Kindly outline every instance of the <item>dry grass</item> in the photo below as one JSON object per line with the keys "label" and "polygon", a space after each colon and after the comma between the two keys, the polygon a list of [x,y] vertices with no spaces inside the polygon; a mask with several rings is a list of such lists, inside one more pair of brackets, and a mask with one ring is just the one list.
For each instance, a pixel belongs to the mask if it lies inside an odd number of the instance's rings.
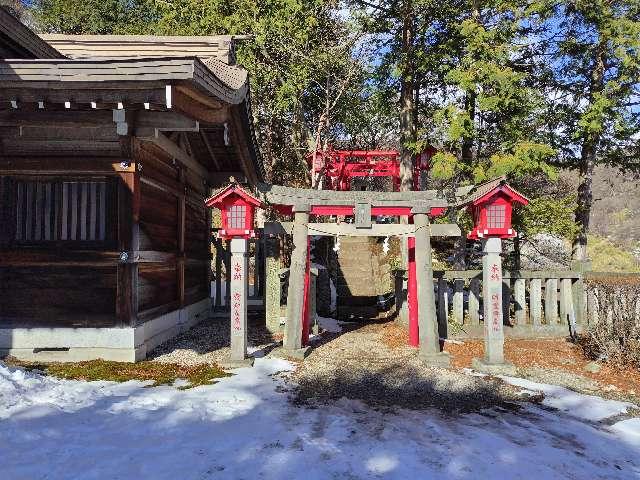
{"label": "dry grass", "polygon": [[153,381],[150,386],[169,385],[182,378],[190,383],[185,386],[179,387],[180,390],[213,383],[217,379],[230,375],[214,365],[203,364],[192,366],[185,366],[176,364],[145,361],[134,363],[99,360],[60,363],[60,362],[43,363],[21,361],[10,357],[4,360],[7,364],[24,368],[28,370],[39,370],[48,375],[64,379],[90,381],[104,381],[125,382],[130,380]]}
{"label": "dry grass", "polygon": [[[505,356],[507,360],[523,371],[530,368],[562,372],[587,378],[594,381],[600,386],[600,390],[610,391],[614,386],[617,390],[640,400],[640,369],[631,367],[625,368],[619,368],[614,365],[605,363],[600,364],[601,369],[597,372],[592,372],[585,370],[585,366],[592,360],[585,354],[581,345],[573,343],[563,338],[547,338],[543,339],[505,339]],[[456,369],[471,368],[472,358],[482,358],[484,354],[483,340],[470,339],[455,343],[445,342],[445,350],[451,353],[452,365]],[[390,349],[399,350],[406,347],[408,339],[408,330],[395,322],[382,325],[381,340]]]}
{"label": "dry grass", "polygon": [[[517,367],[521,368],[538,367],[536,368],[561,370],[585,377],[595,381],[605,389],[611,385],[624,392],[632,392],[636,395],[640,395],[640,370],[633,368],[620,369],[602,362],[600,372],[592,372],[585,370],[585,366],[590,360],[584,354],[581,346],[564,339],[538,339],[524,340],[506,339],[505,344],[505,358]],[[472,358],[477,357],[483,357],[484,349],[482,340],[466,340],[461,344],[446,343],[445,349],[451,353],[454,366],[458,368],[470,367]]]}

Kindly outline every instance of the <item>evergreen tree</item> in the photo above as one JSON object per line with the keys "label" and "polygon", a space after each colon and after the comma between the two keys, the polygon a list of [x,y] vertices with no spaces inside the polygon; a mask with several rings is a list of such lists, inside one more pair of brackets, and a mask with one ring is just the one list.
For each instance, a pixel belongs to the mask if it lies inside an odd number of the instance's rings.
{"label": "evergreen tree", "polygon": [[547,88],[545,92],[549,106],[547,114],[549,139],[559,153],[558,163],[562,166],[578,170],[580,175],[575,219],[579,228],[573,244],[573,259],[585,260],[590,216],[593,201],[592,182],[595,163],[605,163],[617,166],[625,170],[640,170],[640,149],[639,145],[640,121],[640,0],[620,0],[613,2],[606,0],[565,0],[547,3],[547,16],[543,24],[546,35],[540,64],[547,64]]}

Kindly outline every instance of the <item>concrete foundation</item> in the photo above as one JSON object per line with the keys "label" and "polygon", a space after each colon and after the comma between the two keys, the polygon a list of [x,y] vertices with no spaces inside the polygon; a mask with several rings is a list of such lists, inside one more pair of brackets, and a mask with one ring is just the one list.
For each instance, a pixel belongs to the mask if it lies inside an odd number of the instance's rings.
{"label": "concrete foundation", "polygon": [[225,361],[219,363],[220,367],[226,370],[231,370],[231,369],[247,367],[252,367],[254,363],[255,359],[253,357],[249,357],[241,360],[235,360],[229,359]]}
{"label": "concrete foundation", "polygon": [[80,361],[98,359],[131,362],[143,360],[152,349],[168,340],[189,329],[201,321],[209,317],[211,306],[209,298],[165,314],[136,327],[112,328],[24,328],[0,329],[0,355],[11,355],[22,360],[35,361]]}
{"label": "concrete foundation", "polygon": [[430,367],[449,368],[451,365],[451,358],[449,352],[444,352],[432,353],[424,353],[420,352],[418,357],[425,365]]}
{"label": "concrete foundation", "polygon": [[515,366],[511,363],[505,362],[498,364],[491,364],[482,359],[474,358],[472,361],[472,368],[480,372],[489,374],[494,375],[501,375],[512,376],[516,374],[517,370]]}
{"label": "concrete foundation", "polygon": [[298,349],[293,349],[279,348],[272,351],[271,355],[279,358],[288,359],[303,360],[309,355],[310,351],[310,347],[306,346]]}

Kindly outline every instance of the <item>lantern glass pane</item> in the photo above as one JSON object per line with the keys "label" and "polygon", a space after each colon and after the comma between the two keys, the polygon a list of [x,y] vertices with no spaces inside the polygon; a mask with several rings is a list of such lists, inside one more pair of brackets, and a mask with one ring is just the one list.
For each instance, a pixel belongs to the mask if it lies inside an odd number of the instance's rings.
{"label": "lantern glass pane", "polygon": [[487,208],[487,227],[490,228],[498,228],[496,229],[504,228],[505,224],[505,205],[492,205]]}
{"label": "lantern glass pane", "polygon": [[246,206],[242,205],[233,205],[227,212],[227,224],[229,229],[245,229]]}

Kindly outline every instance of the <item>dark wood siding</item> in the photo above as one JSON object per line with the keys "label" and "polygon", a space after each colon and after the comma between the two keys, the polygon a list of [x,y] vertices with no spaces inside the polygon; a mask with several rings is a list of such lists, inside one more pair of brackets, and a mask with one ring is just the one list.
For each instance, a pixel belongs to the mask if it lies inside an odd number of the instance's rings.
{"label": "dark wood siding", "polygon": [[0,267],[0,329],[13,326],[86,327],[102,327],[115,325],[116,267],[96,267],[90,268],[82,267],[52,266],[37,267]]}

